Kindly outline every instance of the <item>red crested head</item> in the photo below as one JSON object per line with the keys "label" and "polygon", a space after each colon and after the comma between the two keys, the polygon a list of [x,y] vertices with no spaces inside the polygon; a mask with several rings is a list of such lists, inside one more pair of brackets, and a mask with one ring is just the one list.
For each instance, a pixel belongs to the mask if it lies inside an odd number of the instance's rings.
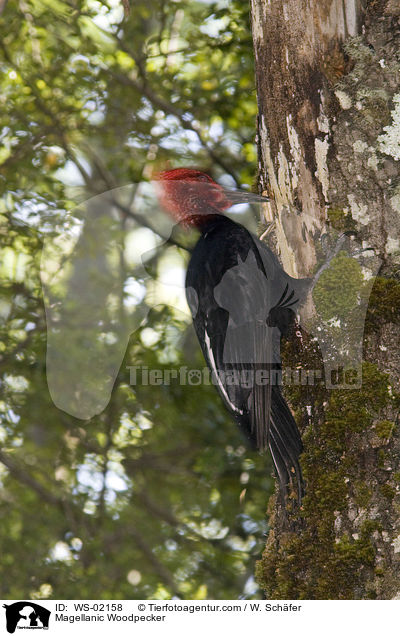
{"label": "red crested head", "polygon": [[176,221],[188,226],[200,227],[208,215],[224,214],[222,213],[233,204],[227,197],[223,188],[213,181],[211,177],[200,170],[188,168],[178,168],[161,172],[155,177],[159,184],[159,200],[164,209],[173,216]]}

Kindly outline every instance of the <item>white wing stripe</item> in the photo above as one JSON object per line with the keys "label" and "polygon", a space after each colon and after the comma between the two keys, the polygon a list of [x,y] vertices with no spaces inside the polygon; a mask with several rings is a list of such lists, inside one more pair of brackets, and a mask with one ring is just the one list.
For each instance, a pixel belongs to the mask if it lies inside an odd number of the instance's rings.
{"label": "white wing stripe", "polygon": [[216,382],[222,394],[232,410],[236,413],[243,415],[243,410],[240,409],[233,404],[228,395],[219,375],[216,365],[213,352],[212,350],[209,335],[205,329],[205,343],[207,350],[209,360],[212,368],[212,372]]}

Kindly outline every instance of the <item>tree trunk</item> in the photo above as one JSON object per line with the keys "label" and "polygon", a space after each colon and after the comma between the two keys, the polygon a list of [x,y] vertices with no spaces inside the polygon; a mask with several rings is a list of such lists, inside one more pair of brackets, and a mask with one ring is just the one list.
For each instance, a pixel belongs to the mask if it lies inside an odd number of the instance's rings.
{"label": "tree trunk", "polygon": [[[302,466],[307,490],[301,506],[286,512],[278,497],[270,504],[270,530],[264,555],[258,565],[258,578],[268,598],[305,599],[400,598],[400,439],[397,416],[399,402],[398,383],[400,364],[400,287],[399,283],[400,223],[400,9],[397,0],[373,0],[362,4],[357,0],[252,0],[252,18],[259,110],[258,128],[261,187],[274,200],[265,211],[266,221],[274,221],[275,244],[286,271],[295,276],[312,276],[321,257],[324,236],[351,230],[360,246],[372,248],[380,267],[379,276],[371,278],[368,312],[364,320],[362,384],[352,391],[348,386],[335,389],[325,384],[285,386],[285,393],[294,411],[303,435]],[[315,339],[305,332],[286,347],[283,358],[287,363],[295,357],[297,369],[321,366],[322,353]]]}

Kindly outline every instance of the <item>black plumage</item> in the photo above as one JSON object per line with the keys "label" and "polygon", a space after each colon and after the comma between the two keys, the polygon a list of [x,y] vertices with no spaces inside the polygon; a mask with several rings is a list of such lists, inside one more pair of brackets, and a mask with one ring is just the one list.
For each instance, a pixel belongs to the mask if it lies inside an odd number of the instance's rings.
{"label": "black plumage", "polygon": [[295,311],[304,299],[310,284],[309,280],[297,280],[286,274],[275,255],[245,228],[220,213],[206,215],[198,225],[201,235],[193,251],[188,267],[186,279],[187,300],[192,313],[194,325],[205,359],[213,374],[217,388],[226,406],[253,445],[262,450],[269,446],[282,491],[286,494],[290,483],[295,484],[301,498],[303,483],[299,461],[302,450],[301,438],[294,418],[282,394],[279,384],[281,366],[280,351],[280,337],[288,335],[295,319]]}
{"label": "black plumage", "polygon": [[282,337],[288,336],[295,321],[296,311],[305,298],[311,286],[311,279],[294,279],[287,274],[272,251],[244,227],[225,216],[224,211],[234,202],[252,200],[258,195],[227,191],[201,171],[189,168],[178,168],[160,173],[158,178],[161,183],[159,194],[161,204],[183,227],[195,227],[202,233],[192,252],[186,276],[186,294],[198,339],[206,361],[213,375],[213,380],[226,406],[252,444],[262,451],[269,447],[282,492],[286,497],[291,484],[297,492],[300,501],[304,489],[299,459],[303,446],[295,420],[282,394],[280,386],[281,370],[280,346]]}

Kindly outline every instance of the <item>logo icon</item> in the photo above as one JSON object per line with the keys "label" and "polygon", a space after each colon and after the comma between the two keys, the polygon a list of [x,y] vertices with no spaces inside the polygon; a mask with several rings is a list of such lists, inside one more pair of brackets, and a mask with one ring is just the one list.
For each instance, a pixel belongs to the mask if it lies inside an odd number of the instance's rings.
{"label": "logo icon", "polygon": [[33,602],[20,601],[8,605],[4,604],[3,606],[6,611],[6,625],[8,633],[13,634],[17,628],[20,629],[48,629],[49,620],[51,612],[47,609]]}

